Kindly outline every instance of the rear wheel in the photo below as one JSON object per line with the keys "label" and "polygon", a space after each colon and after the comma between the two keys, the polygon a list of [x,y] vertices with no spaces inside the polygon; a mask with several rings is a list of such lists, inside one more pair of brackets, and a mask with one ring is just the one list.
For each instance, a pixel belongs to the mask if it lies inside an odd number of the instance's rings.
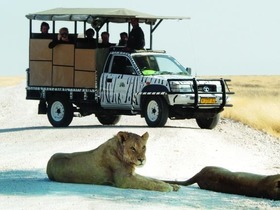
{"label": "rear wheel", "polygon": [[48,106],[47,115],[50,123],[55,127],[66,127],[72,122],[73,116],[73,108],[71,103],[62,97],[53,97],[50,101],[49,99]]}
{"label": "rear wheel", "polygon": [[165,101],[162,97],[158,96],[155,96],[147,98],[144,112],[145,120],[148,126],[153,127],[163,127],[166,123],[169,115],[169,111],[167,103]]}
{"label": "rear wheel", "polygon": [[117,124],[120,120],[121,116],[119,115],[112,115],[108,114],[108,115],[103,114],[101,115],[96,115],[97,118],[100,123],[104,125],[113,125]]}
{"label": "rear wheel", "polygon": [[196,121],[199,127],[203,129],[211,129],[215,128],[218,123],[220,118],[220,114],[215,115],[214,117],[210,118],[197,118]]}

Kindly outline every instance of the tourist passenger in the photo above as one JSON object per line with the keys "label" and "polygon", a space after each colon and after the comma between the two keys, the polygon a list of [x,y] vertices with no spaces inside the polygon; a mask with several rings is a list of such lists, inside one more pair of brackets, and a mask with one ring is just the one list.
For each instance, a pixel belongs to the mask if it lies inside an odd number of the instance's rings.
{"label": "tourist passenger", "polygon": [[66,43],[70,44],[74,42],[69,38],[69,33],[68,28],[64,27],[59,30],[59,35],[58,33],[57,39],[56,39],[51,42],[50,41],[49,48],[54,48],[56,45],[61,44],[68,44]]}
{"label": "tourist passenger", "polygon": [[42,22],[41,25],[40,30],[42,34],[50,34],[48,33],[50,26],[49,28],[49,24],[46,22]]}
{"label": "tourist passenger", "polygon": [[121,34],[120,32],[120,39],[118,45],[119,46],[127,46],[128,34],[126,32],[122,32]]}
{"label": "tourist passenger", "polygon": [[109,40],[109,36],[110,36],[108,32],[105,31],[101,33],[101,36],[102,42],[98,44],[98,47],[101,48],[107,48],[113,46],[115,46],[115,44],[110,43]]}
{"label": "tourist passenger", "polygon": [[93,39],[96,40],[94,38],[95,32],[92,28],[90,28],[86,30],[85,34],[85,38],[89,39]]}
{"label": "tourist passenger", "polygon": [[137,49],[135,50],[143,49],[145,45],[145,41],[144,34],[140,26],[139,25],[139,20],[136,18],[132,18],[131,20],[131,24],[133,28],[129,34],[128,42],[127,43],[127,47],[130,49]]}
{"label": "tourist passenger", "polygon": [[42,22],[40,28],[41,34],[37,36],[39,37],[37,38],[47,38],[51,39],[52,37],[52,35],[48,33],[50,26],[49,28],[49,24],[46,22]]}
{"label": "tourist passenger", "polygon": [[85,35],[85,42],[87,46],[87,48],[96,48],[97,43],[95,37],[94,39],[95,31],[92,29],[90,28],[86,30]]}
{"label": "tourist passenger", "polygon": [[60,41],[65,42],[70,42],[69,35],[69,33],[68,28],[64,27],[60,29],[59,32],[57,39]]}

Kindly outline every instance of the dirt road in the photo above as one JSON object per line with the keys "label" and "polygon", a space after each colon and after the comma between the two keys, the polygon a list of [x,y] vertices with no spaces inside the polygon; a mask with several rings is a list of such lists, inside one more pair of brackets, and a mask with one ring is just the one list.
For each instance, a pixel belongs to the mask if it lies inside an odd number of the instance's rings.
{"label": "dirt road", "polygon": [[214,130],[203,130],[198,128],[194,120],[174,121],[169,120],[165,128],[147,128],[145,121],[138,116],[132,117],[123,117],[117,126],[102,126],[93,115],[81,118],[74,118],[72,124],[67,128],[53,128],[49,123],[46,115],[37,115],[37,101],[25,101],[25,83],[14,86],[8,87],[0,87],[0,209],[110,209],[114,208],[125,209],[191,209],[210,208],[214,209],[237,208],[259,208],[272,209],[280,207],[280,202],[234,195],[230,195],[201,190],[195,185],[188,187],[182,187],[179,192],[166,193],[150,192],[138,190],[126,190],[103,186],[65,184],[50,182],[45,173],[46,164],[51,155],[57,152],[70,152],[88,150],[95,148],[121,130],[142,134],[148,130],[150,136],[147,151],[147,164],[142,168],[138,168],[137,172],[147,176],[165,179],[183,179],[188,178],[196,173],[205,166],[211,165],[220,166],[235,171],[243,171],[262,174],[273,174],[280,173],[279,157],[280,151],[280,140],[267,135],[239,123],[223,119]]}

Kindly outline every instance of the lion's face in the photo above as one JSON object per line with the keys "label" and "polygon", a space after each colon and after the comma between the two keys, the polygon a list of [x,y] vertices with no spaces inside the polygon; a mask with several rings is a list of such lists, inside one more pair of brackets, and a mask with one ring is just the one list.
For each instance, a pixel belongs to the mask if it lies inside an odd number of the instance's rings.
{"label": "lion's face", "polygon": [[141,136],[138,135],[133,133],[123,132],[119,132],[117,135],[118,140],[119,138],[120,151],[123,161],[129,164],[130,165],[137,166],[141,166],[145,164],[146,159],[145,155],[146,151],[146,143],[149,136],[147,132]]}

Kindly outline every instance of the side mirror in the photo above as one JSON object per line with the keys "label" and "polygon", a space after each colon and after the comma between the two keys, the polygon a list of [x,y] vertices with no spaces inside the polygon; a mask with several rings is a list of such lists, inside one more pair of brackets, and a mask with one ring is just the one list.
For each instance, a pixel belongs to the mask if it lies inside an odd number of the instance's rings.
{"label": "side mirror", "polygon": [[190,76],[192,73],[192,71],[190,67],[186,67],[186,70],[189,74]]}

